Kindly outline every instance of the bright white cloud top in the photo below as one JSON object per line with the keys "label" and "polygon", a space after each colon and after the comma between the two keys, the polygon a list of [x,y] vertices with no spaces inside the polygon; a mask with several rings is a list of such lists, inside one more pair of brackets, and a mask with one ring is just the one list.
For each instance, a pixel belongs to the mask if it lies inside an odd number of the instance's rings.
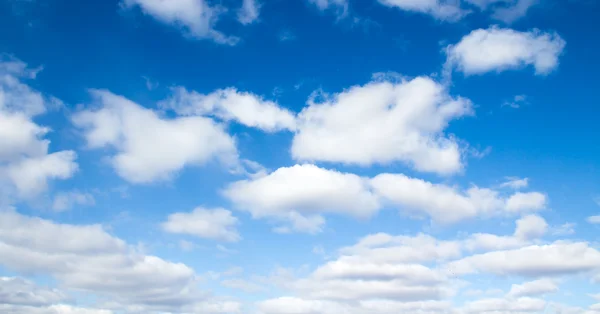
{"label": "bright white cloud top", "polygon": [[564,40],[558,35],[553,33],[547,33],[537,30],[526,32],[521,32],[510,29],[495,27],[475,30],[461,39],[457,44],[449,45],[446,49],[447,58],[446,65],[449,71],[455,69],[467,75],[474,75],[489,72],[499,72],[516,69],[532,65],[537,75],[547,75],[558,67],[560,57],[566,44]]}
{"label": "bright white cloud top", "polygon": [[322,96],[326,99],[319,103],[314,99],[309,100],[308,105],[299,115],[297,132],[293,140],[291,152],[293,157],[298,160],[335,162],[368,166],[374,164],[389,164],[396,161],[405,163],[420,171],[450,174],[461,170],[463,165],[460,148],[456,140],[442,133],[450,121],[472,114],[471,102],[464,98],[450,96],[444,86],[426,77],[419,77],[411,80],[377,80],[363,86],[353,86],[346,90],[337,94]]}

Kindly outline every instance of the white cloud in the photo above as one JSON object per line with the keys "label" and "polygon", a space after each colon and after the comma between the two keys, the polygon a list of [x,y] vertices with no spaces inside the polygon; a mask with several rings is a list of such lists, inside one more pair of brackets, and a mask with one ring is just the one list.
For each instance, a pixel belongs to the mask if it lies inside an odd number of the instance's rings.
{"label": "white cloud", "polygon": [[583,242],[570,243],[558,241],[551,244],[543,245],[534,245],[512,250],[496,251],[470,256],[460,260],[450,263],[450,267],[454,268],[459,273],[471,273],[481,271],[487,272],[499,275],[516,275],[529,277],[552,276],[556,276],[574,274],[592,271],[600,268],[600,252]]}
{"label": "white cloud", "polygon": [[257,0],[243,0],[242,7],[238,12],[238,21],[245,25],[253,23],[257,21],[259,17],[261,6]]}
{"label": "white cloud", "polygon": [[455,69],[467,75],[481,74],[494,71],[499,72],[512,69],[518,69],[527,66],[533,66],[537,75],[546,75],[558,67],[559,58],[562,53],[566,43],[557,33],[545,33],[538,30],[534,30],[527,32],[521,32],[510,29],[494,27],[486,29],[478,29],[463,37],[460,42],[454,45],[449,45],[445,50],[447,55],[446,70],[449,72]]}
{"label": "white cloud", "polygon": [[507,313],[505,314],[514,313],[540,313],[545,310],[546,304],[545,300],[527,297],[523,297],[515,300],[498,298],[477,300],[478,301],[467,302],[462,309],[462,313]]}
{"label": "white cloud", "polygon": [[506,202],[506,210],[510,212],[518,212],[536,210],[540,210],[544,208],[547,204],[547,198],[544,194],[537,192],[531,192],[525,193],[519,192],[510,196],[510,197]]}
{"label": "white cloud", "polygon": [[277,313],[347,313],[351,314],[384,313],[445,313],[451,308],[451,304],[440,300],[452,295],[454,290],[445,271],[428,267],[423,264],[459,256],[460,252],[458,243],[437,240],[425,235],[409,236],[393,236],[386,234],[376,234],[365,237],[353,246],[341,249],[339,257],[320,266],[305,278],[286,281],[286,288],[296,296],[271,299],[259,303],[258,307],[264,314]]}
{"label": "white cloud", "polygon": [[41,126],[34,122],[33,118],[43,113],[57,101],[51,97],[46,97],[24,84],[22,80],[35,78],[38,70],[30,70],[25,63],[14,59],[6,60],[0,59],[0,185],[3,190],[16,190],[16,194],[21,198],[29,198],[46,191],[49,180],[70,178],[78,169],[75,152],[68,150],[49,153],[50,141],[43,138],[51,129]]}
{"label": "white cloud", "polygon": [[270,218],[292,224],[279,231],[296,231],[313,233],[319,231],[324,221],[320,214],[325,213],[332,213],[343,214],[358,217],[369,217],[379,209],[379,203],[377,197],[368,190],[368,180],[355,175],[322,169],[312,165],[297,165],[289,168],[281,168],[266,176],[248,180],[238,181],[228,186],[224,191],[224,195],[232,201],[237,208],[248,211],[256,218]]}
{"label": "white cloud", "polygon": [[487,251],[509,249],[523,247],[540,238],[547,232],[548,226],[544,219],[535,215],[529,215],[521,218],[516,221],[516,228],[514,234],[511,236],[500,236],[492,234],[484,234],[480,233],[472,234],[465,242],[465,246],[470,250],[489,250]]}
{"label": "white cloud", "polygon": [[426,76],[413,79],[395,82],[388,80],[376,80],[363,86],[354,86],[340,93],[329,96],[321,103],[315,102],[315,96],[310,99],[306,108],[299,114],[297,132],[293,140],[291,152],[294,159],[306,161],[325,161],[366,166],[374,164],[387,164],[397,161],[403,162],[420,171],[450,174],[462,170],[461,150],[455,139],[442,134],[450,121],[471,114],[472,110],[470,101],[462,98],[452,98],[444,87]]}
{"label": "white cloud", "polygon": [[172,233],[186,234],[193,235],[198,237],[233,242],[240,240],[240,236],[235,228],[238,223],[238,219],[232,215],[230,211],[221,208],[213,209],[207,209],[199,207],[188,213],[176,213],[169,215],[167,221],[162,224],[162,228],[166,231]]}
{"label": "white cloud", "polygon": [[450,0],[377,0],[383,5],[390,7],[395,7],[406,11],[422,13],[430,15],[440,20],[451,21],[457,21],[469,13],[469,12],[460,8],[460,1]]}
{"label": "white cloud", "polygon": [[394,204],[403,205],[403,209],[419,213],[425,213],[436,221],[444,223],[451,223],[478,216],[489,216],[501,214],[534,211],[543,208],[546,202],[546,196],[538,192],[522,193],[516,193],[507,198],[501,196],[498,191],[486,188],[472,187],[463,192],[453,187],[440,184],[435,184],[419,179],[412,178],[399,174],[381,174],[372,179],[371,183],[376,193]]}
{"label": "white cloud", "polygon": [[68,210],[77,205],[82,206],[90,206],[95,204],[95,199],[93,195],[89,193],[85,193],[75,190],[72,191],[59,193],[55,196],[53,202],[52,209],[59,212]]}
{"label": "white cloud", "polygon": [[258,128],[268,132],[272,132],[282,130],[295,130],[295,118],[293,113],[286,109],[282,108],[274,102],[266,100],[256,95],[245,92],[240,92],[233,88],[218,90],[206,95],[198,93],[194,91],[188,91],[182,87],[177,87],[172,89],[173,95],[168,99],[160,103],[161,107],[172,109],[180,115],[199,115],[214,116],[220,119],[227,121],[233,120],[246,126]]}
{"label": "white cloud", "polygon": [[86,110],[76,113],[72,118],[73,124],[82,129],[89,148],[101,148],[108,147],[116,150],[116,154],[110,158],[110,162],[120,176],[132,183],[149,183],[172,178],[177,172],[187,166],[204,164],[215,158],[224,163],[232,165],[237,163],[237,153],[234,139],[227,134],[222,126],[205,117],[184,117],[172,119],[162,118],[155,112],[139,105],[125,98],[106,91],[93,90],[92,95],[100,106],[97,110]]}
{"label": "white cloud", "polygon": [[169,262],[155,256],[146,255],[134,249],[121,240],[110,235],[99,225],[91,225],[79,226],[56,223],[42,219],[25,216],[12,212],[0,212],[0,264],[9,270],[29,274],[39,274],[49,276],[57,280],[61,287],[90,293],[108,299],[104,307],[111,310],[137,312],[184,312],[225,313],[236,312],[240,309],[237,303],[209,297],[203,292],[195,289],[196,275],[192,269],[183,264]]}
{"label": "white cloud", "polygon": [[281,168],[267,175],[239,181],[229,185],[223,192],[226,197],[233,202],[236,208],[250,212],[254,218],[266,218],[288,223],[275,229],[277,232],[286,233],[295,231],[313,233],[321,231],[325,221],[322,214],[340,214],[360,218],[368,218],[380,210],[384,203],[401,207],[402,211],[412,214],[425,215],[439,223],[453,223],[470,218],[509,215],[539,210],[545,206],[546,200],[545,195],[536,192],[518,193],[508,196],[503,196],[497,191],[491,189],[472,187],[464,192],[450,186],[432,183],[400,174],[381,174],[371,179],[351,174],[320,168],[314,165],[305,164]]}
{"label": "white cloud", "polygon": [[239,41],[237,37],[228,36],[214,29],[216,23],[223,9],[219,7],[211,7],[207,1],[203,0],[171,0],[167,1],[159,0],[123,0],[124,7],[129,8],[137,6],[146,14],[163,23],[168,24],[182,28],[184,34],[190,36],[201,39],[210,39],[218,43],[233,45]]}
{"label": "white cloud", "polygon": [[512,188],[513,189],[517,190],[528,187],[529,178],[506,177],[507,181],[501,184],[500,187]]}
{"label": "white cloud", "polygon": [[586,219],[588,223],[593,224],[600,224],[600,215],[596,215],[598,216],[591,216]]}
{"label": "white cloud", "polygon": [[41,193],[46,190],[48,179],[68,179],[78,170],[78,166],[75,160],[77,156],[75,152],[71,151],[62,151],[42,156],[23,159],[17,162],[12,163],[6,167],[6,172],[9,177],[17,188],[19,194],[24,197]]}
{"label": "white cloud", "polygon": [[558,285],[555,280],[547,279],[541,279],[519,284],[513,284],[508,295],[512,297],[534,296],[557,292],[559,289]]}

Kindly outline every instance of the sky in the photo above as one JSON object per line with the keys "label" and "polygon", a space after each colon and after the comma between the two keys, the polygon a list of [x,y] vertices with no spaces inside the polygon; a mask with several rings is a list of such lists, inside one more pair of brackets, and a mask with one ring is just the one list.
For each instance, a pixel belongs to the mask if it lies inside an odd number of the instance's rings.
{"label": "sky", "polygon": [[70,0],[0,0],[0,312],[26,314],[227,313],[262,314],[514,314],[519,313],[600,314],[600,172],[598,63],[600,2],[590,0]]}

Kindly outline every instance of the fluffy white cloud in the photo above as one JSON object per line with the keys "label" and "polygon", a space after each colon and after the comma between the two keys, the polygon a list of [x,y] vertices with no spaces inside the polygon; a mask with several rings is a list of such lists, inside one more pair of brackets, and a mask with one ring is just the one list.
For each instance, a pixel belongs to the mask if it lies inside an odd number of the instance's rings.
{"label": "fluffy white cloud", "polygon": [[19,194],[24,197],[41,193],[47,188],[47,181],[50,179],[68,179],[78,170],[78,166],[75,160],[77,156],[75,152],[71,151],[62,151],[42,156],[30,158],[26,158],[11,164],[6,167],[6,172],[9,177],[17,188]]}
{"label": "fluffy white cloud", "polygon": [[75,190],[72,191],[59,193],[55,196],[53,202],[52,209],[59,212],[68,210],[75,206],[90,206],[95,204],[95,199],[93,195],[89,193],[86,193]]}
{"label": "fluffy white cloud", "polygon": [[4,190],[16,190],[16,194],[22,198],[29,198],[47,190],[48,181],[52,179],[68,179],[79,169],[75,162],[76,154],[72,151],[49,152],[50,141],[43,138],[51,129],[41,126],[34,122],[33,118],[43,113],[58,101],[51,97],[45,97],[21,81],[35,78],[37,71],[28,69],[26,64],[20,61],[11,59],[7,60],[0,59],[0,187]]}
{"label": "fluffy white cloud", "polygon": [[261,4],[259,4],[257,0],[243,0],[242,4],[242,8],[238,12],[238,18],[239,22],[245,25],[253,23],[258,20],[260,14]]}
{"label": "fluffy white cloud", "polygon": [[344,214],[359,217],[369,217],[379,209],[379,203],[377,197],[368,190],[368,180],[355,175],[322,169],[313,165],[297,165],[289,168],[281,168],[266,176],[236,182],[228,186],[224,191],[224,195],[234,203],[237,208],[249,211],[256,218],[270,218],[289,222],[291,230],[309,232],[319,231],[324,219],[318,216],[322,213],[333,213]]}
{"label": "fluffy white cloud", "polygon": [[0,212],[0,264],[10,270],[22,273],[48,275],[57,280],[61,287],[92,293],[106,301],[104,308],[137,312],[149,312],[153,311],[168,312],[230,313],[239,310],[239,304],[229,301],[223,301],[210,297],[203,292],[195,289],[196,275],[192,269],[182,264],[169,262],[155,256],[146,255],[129,246],[123,241],[110,235],[99,225],[91,225],[79,226],[55,223],[42,219],[25,216],[12,212]]}
{"label": "fluffy white cloud", "polygon": [[444,86],[426,77],[419,77],[411,80],[376,80],[363,86],[354,86],[338,94],[326,96],[324,102],[316,103],[314,97],[308,102],[308,106],[299,114],[297,132],[294,137],[291,152],[295,160],[336,162],[366,166],[374,164],[388,164],[397,160],[410,165],[417,170],[445,174],[454,173],[462,169],[461,151],[456,141],[451,137],[444,136],[443,131],[451,120],[472,114],[471,102],[462,98],[451,98]]}
{"label": "fluffy white cloud", "polygon": [[181,27],[185,35],[191,36],[200,39],[204,38],[211,39],[218,43],[233,45],[239,41],[237,37],[228,36],[214,29],[216,23],[220,14],[223,10],[219,7],[212,7],[206,0],[171,0],[167,1],[159,0],[123,0],[123,5],[127,8],[138,6],[144,13],[163,23]]}
{"label": "fluffy white cloud", "polygon": [[360,218],[368,218],[381,209],[384,203],[401,206],[402,210],[408,213],[427,216],[435,221],[443,223],[452,223],[475,217],[487,217],[536,211],[544,207],[546,202],[546,196],[538,192],[518,193],[504,197],[497,191],[484,188],[472,187],[464,193],[451,186],[433,183],[399,174],[381,174],[371,179],[347,173],[324,169],[309,164],[280,168],[270,174],[236,182],[226,187],[223,193],[239,209],[248,211],[256,218],[269,218],[289,223],[275,230],[281,232],[302,231],[312,233],[320,231],[325,221],[321,214],[329,213],[342,214]]}
{"label": "fluffy white cloud", "polygon": [[533,296],[538,295],[542,295],[557,292],[559,289],[558,285],[555,280],[547,279],[541,279],[519,284],[513,284],[508,295],[512,297]]}
{"label": "fluffy white cloud", "polygon": [[447,55],[446,68],[449,73],[454,69],[462,72],[466,75],[481,74],[494,71],[499,72],[511,69],[516,69],[528,66],[533,66],[537,75],[546,75],[558,67],[559,58],[562,53],[566,43],[557,33],[545,33],[538,30],[534,30],[527,32],[521,32],[510,29],[494,27],[486,29],[478,29],[463,37],[460,42],[454,45],[449,45],[445,50]]}
{"label": "fluffy white cloud", "polygon": [[458,20],[467,14],[469,12],[460,8],[460,1],[450,0],[377,0],[383,5],[390,7],[395,7],[407,11],[427,14],[441,20],[454,21]]}
{"label": "fluffy white cloud", "polygon": [[169,215],[167,221],[162,224],[162,228],[166,231],[171,233],[188,234],[203,238],[213,239],[234,242],[240,240],[240,236],[235,228],[238,223],[238,219],[232,215],[230,211],[221,208],[213,209],[207,209],[199,207],[188,213],[176,213]]}
{"label": "fluffy white cloud", "polygon": [[600,269],[600,252],[584,242],[579,242],[571,243],[558,241],[551,244],[543,245],[534,245],[512,250],[506,250],[496,251],[470,256],[460,260],[450,263],[450,267],[454,268],[459,273],[471,273],[482,271],[500,275],[516,275],[529,277],[552,276],[556,276],[582,273]]}
{"label": "fluffy white cloud", "polygon": [[600,215],[596,215],[598,216],[591,216],[586,219],[588,223],[595,224],[600,224]]}
{"label": "fluffy white cloud", "polygon": [[173,94],[170,98],[160,103],[161,107],[172,109],[180,115],[200,115],[213,116],[226,121],[233,120],[246,126],[258,128],[265,131],[272,132],[282,130],[295,130],[295,116],[289,110],[282,108],[274,102],[265,100],[258,96],[247,92],[240,92],[233,88],[218,90],[206,95],[198,93],[194,91],[188,91],[182,87],[177,87],[172,90]]}
{"label": "fluffy white cloud", "polygon": [[120,176],[132,183],[147,183],[169,179],[186,166],[204,164],[215,158],[224,163],[231,165],[237,163],[237,152],[234,139],[226,133],[222,126],[205,117],[185,117],[170,119],[161,117],[155,112],[139,105],[125,98],[106,91],[93,90],[91,94],[100,106],[97,110],[86,110],[76,113],[72,118],[73,123],[83,130],[87,145],[91,148],[109,147],[116,149],[116,154],[110,158],[110,162]]}
{"label": "fluffy white cloud", "polygon": [[402,205],[405,210],[410,210],[414,213],[424,213],[436,221],[444,223],[450,223],[478,216],[488,216],[506,213],[511,213],[533,211],[544,208],[546,201],[545,195],[537,192],[523,193],[517,193],[506,198],[501,196],[498,191],[486,188],[481,188],[474,186],[463,192],[459,191],[455,187],[439,184],[435,184],[419,179],[411,178],[401,174],[381,174],[372,179],[371,183],[375,192],[394,204]]}

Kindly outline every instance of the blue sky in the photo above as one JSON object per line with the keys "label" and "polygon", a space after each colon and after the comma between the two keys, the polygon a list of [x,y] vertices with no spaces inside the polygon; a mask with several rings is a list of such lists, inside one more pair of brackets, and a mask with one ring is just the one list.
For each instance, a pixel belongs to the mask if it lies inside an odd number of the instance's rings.
{"label": "blue sky", "polygon": [[105,1],[7,0],[0,1],[0,313],[195,313],[306,314],[423,313],[600,313],[600,173],[597,118],[600,114],[594,74],[600,70],[597,60],[599,4],[584,0],[109,0]]}

